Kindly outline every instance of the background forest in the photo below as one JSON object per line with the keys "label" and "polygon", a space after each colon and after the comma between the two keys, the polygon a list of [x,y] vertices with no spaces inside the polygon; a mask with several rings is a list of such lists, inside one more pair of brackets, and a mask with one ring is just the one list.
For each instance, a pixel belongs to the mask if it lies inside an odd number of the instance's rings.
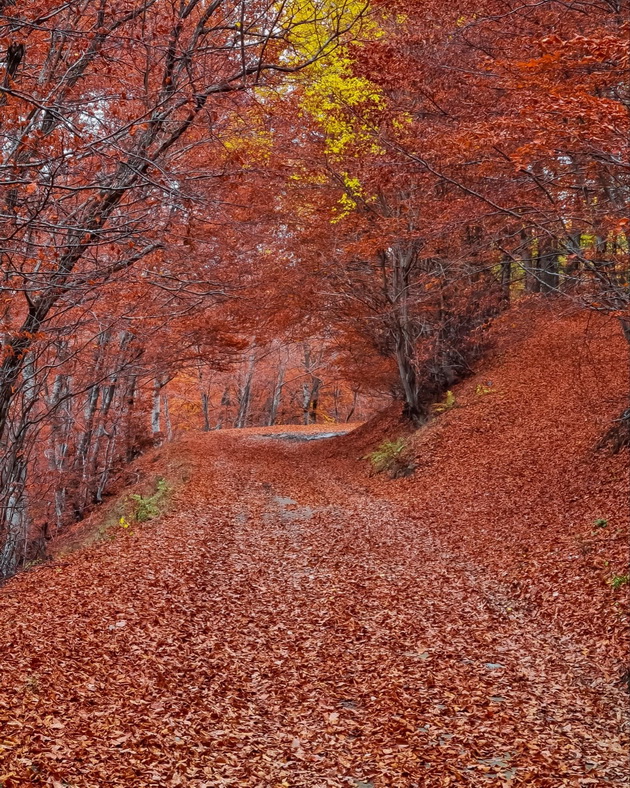
{"label": "background forest", "polygon": [[[28,556],[31,542],[54,535],[101,501],[119,470],[146,449],[186,431],[281,424],[362,421],[392,399],[403,401],[407,417],[418,425],[485,352],[489,322],[524,296],[565,300],[616,317],[630,343],[629,197],[630,7],[628,0],[483,0],[468,2],[349,0],[0,0],[0,577],[9,576]],[[625,411],[609,433],[616,448],[629,441],[630,411]]]}

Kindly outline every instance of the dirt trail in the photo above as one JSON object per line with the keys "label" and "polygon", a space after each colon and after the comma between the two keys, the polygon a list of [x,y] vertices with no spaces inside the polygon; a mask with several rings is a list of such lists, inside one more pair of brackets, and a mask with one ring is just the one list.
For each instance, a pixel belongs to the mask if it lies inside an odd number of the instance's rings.
{"label": "dirt trail", "polygon": [[344,462],[321,463],[325,447],[229,433],[190,437],[177,449],[194,463],[192,480],[176,497],[174,513],[111,542],[19,577],[0,591],[0,783],[4,786],[206,786],[405,788],[450,785],[566,786],[627,784],[621,690],[606,681],[588,656],[590,644],[570,636],[510,600],[510,591],[466,555],[443,541],[437,531],[411,527],[402,510],[381,496],[359,468],[351,477]]}

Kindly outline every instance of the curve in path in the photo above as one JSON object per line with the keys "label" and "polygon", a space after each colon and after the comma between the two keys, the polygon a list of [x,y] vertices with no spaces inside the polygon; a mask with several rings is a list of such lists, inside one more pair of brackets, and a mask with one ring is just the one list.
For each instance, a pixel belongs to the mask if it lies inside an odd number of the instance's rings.
{"label": "curve in path", "polygon": [[240,436],[215,434],[190,438],[182,449],[196,466],[191,482],[177,494],[173,513],[115,541],[19,577],[0,591],[0,782],[5,786],[179,786],[411,788],[415,786],[514,785],[544,786],[627,785],[619,694],[605,688],[587,661],[582,645],[526,610],[511,610],[509,590],[431,531],[412,526],[394,504],[373,494],[368,481],[339,463],[319,464],[315,446]]}

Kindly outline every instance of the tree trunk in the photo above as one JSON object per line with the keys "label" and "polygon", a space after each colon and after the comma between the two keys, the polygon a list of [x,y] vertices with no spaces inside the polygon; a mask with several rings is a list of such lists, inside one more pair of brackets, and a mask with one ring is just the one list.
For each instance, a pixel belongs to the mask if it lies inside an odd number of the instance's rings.
{"label": "tree trunk", "polygon": [[134,413],[135,409],[137,379],[135,375],[128,380],[124,401],[124,409],[126,425],[126,448],[125,453],[127,462],[131,462],[135,458],[137,446],[136,445],[137,435],[135,425]]}
{"label": "tree trunk", "polygon": [[15,447],[9,462],[4,464],[1,481],[0,504],[0,579],[7,578],[15,572],[20,562],[20,552],[24,550],[28,532],[28,522],[25,491],[27,472],[26,462],[19,451],[15,451]]}
{"label": "tree trunk", "polygon": [[256,355],[255,350],[252,350],[249,356],[243,382],[240,393],[239,402],[239,409],[235,423],[235,427],[239,429],[246,427],[249,415],[249,411],[251,396],[251,391],[256,361]]}
{"label": "tree trunk", "polygon": [[404,416],[417,425],[422,424],[426,419],[426,412],[420,401],[420,391],[416,372],[414,367],[412,358],[408,348],[408,342],[405,336],[398,336],[396,344],[396,360],[398,365],[399,375],[404,395]]}
{"label": "tree trunk", "polygon": [[345,419],[346,423],[350,423],[354,415],[358,401],[358,392],[356,389],[353,393],[353,399],[351,407]]}
{"label": "tree trunk", "polygon": [[310,415],[311,423],[316,424],[317,423],[319,400],[319,394],[322,384],[322,380],[316,377],[313,382],[311,390]]}
{"label": "tree trunk", "polygon": [[162,395],[163,402],[163,406],[164,418],[166,429],[166,437],[169,442],[173,440],[173,432],[171,419],[170,415],[168,395],[166,393]]}
{"label": "tree trunk", "polygon": [[527,292],[534,293],[539,291],[540,285],[537,269],[537,256],[534,252],[531,235],[526,229],[521,230],[522,250],[522,264],[525,275],[525,289]]}
{"label": "tree trunk", "polygon": [[[614,455],[625,449],[630,451],[630,401],[628,401],[628,407],[622,412],[602,438],[597,447],[601,449],[608,448]],[[622,331],[630,350],[630,319],[621,318],[620,323],[621,323]]]}
{"label": "tree trunk", "polygon": [[271,426],[275,425],[281,402],[284,380],[286,366],[286,362],[285,358],[281,358],[279,364],[271,402],[269,416],[267,422],[267,426]]}
{"label": "tree trunk", "polygon": [[216,425],[215,429],[220,431],[223,427],[224,421],[228,418],[228,410],[231,406],[230,388],[228,384],[224,390],[221,400],[221,409],[219,414],[219,418]]}
{"label": "tree trunk", "polygon": [[540,284],[539,291],[546,294],[554,293],[558,291],[559,283],[559,253],[554,243],[546,240],[541,246],[538,257],[538,275]]}
{"label": "tree trunk", "polygon": [[391,291],[388,295],[393,307],[394,356],[397,363],[404,401],[404,415],[417,426],[426,420],[426,412],[421,400],[421,392],[415,364],[416,352],[412,322],[410,316],[411,274],[417,263],[418,252],[414,244],[410,243],[402,246],[396,246],[384,254],[391,259],[392,272]]}
{"label": "tree trunk", "polygon": [[161,419],[162,413],[162,390],[167,382],[167,377],[162,374],[155,377],[154,382],[152,398],[151,425],[151,430],[155,444],[160,443],[162,431],[162,423]]}
{"label": "tree trunk", "polygon": [[509,305],[511,298],[512,268],[512,260],[507,256],[503,258],[501,265],[501,299],[505,305]]}
{"label": "tree trunk", "polygon": [[70,435],[74,422],[70,406],[70,398],[71,382],[66,374],[58,374],[55,378],[51,396],[47,402],[48,408],[52,415],[50,437],[50,444],[49,467],[54,473],[55,482],[54,505],[54,515],[55,531],[59,531],[63,525],[66,515],[66,502],[67,490],[62,480],[66,477],[67,472],[66,463],[68,452]]}
{"label": "tree trunk", "polygon": [[211,428],[210,422],[209,407],[209,395],[207,391],[203,391],[201,394],[201,402],[203,421],[202,431],[209,432]]}

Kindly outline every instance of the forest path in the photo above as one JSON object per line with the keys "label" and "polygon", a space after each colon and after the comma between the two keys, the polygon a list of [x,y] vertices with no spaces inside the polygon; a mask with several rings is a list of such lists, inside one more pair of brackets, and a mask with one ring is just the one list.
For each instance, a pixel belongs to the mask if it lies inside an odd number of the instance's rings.
{"label": "forest path", "polygon": [[320,463],[322,447],[228,433],[189,437],[181,449],[195,466],[191,482],[176,494],[172,513],[108,544],[17,578],[0,591],[0,784],[7,786],[207,786],[403,788],[450,785],[626,785],[620,697],[605,686],[587,658],[589,644],[564,635],[510,598],[509,591],[460,551],[454,551],[434,532],[406,522],[404,511],[378,493],[355,463]]}

